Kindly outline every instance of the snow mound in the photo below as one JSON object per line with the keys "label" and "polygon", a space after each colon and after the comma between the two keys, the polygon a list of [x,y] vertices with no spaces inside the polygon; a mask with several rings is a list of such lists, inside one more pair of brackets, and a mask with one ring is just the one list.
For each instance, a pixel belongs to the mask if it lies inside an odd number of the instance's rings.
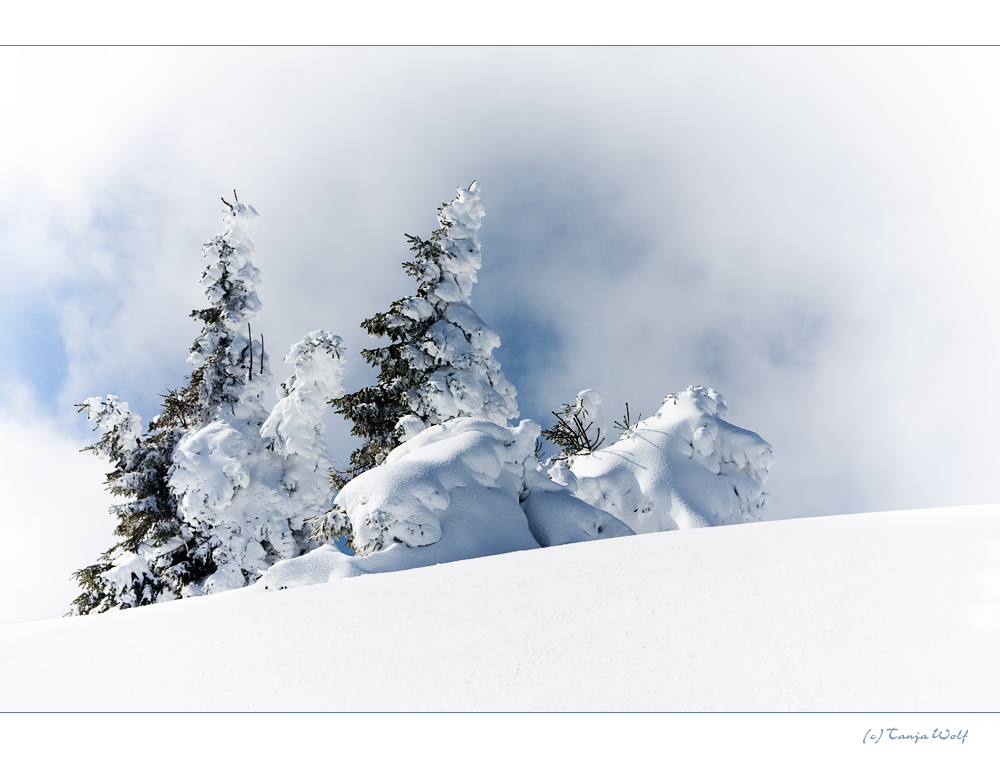
{"label": "snow mound", "polygon": [[[524,511],[532,534],[542,547],[546,547],[600,539],[634,535],[634,531],[623,522],[608,513],[593,507],[574,496],[564,487],[557,490],[548,488],[548,483],[558,487],[550,481],[541,487],[533,488],[521,505]],[[540,472],[540,477],[545,478]]]}
{"label": "snow mound", "polygon": [[356,555],[348,556],[327,545],[300,557],[279,562],[262,575],[257,587],[269,589],[300,586],[367,573],[387,572],[573,542],[633,534],[625,524],[575,498],[564,485],[554,483],[540,470],[533,451],[541,426],[528,419],[513,428],[477,418],[458,418],[426,429],[390,452],[383,464],[357,476],[335,497],[335,512],[327,519],[351,522]]}
{"label": "snow mound", "polygon": [[774,459],[771,446],[755,433],[736,427],[722,419],[728,410],[723,397],[714,390],[698,386],[667,396],[662,407],[651,417],[627,429],[618,442],[593,453],[572,457],[570,469],[557,462],[547,474],[583,501],[617,517],[637,533],[740,523],[762,520],[768,496],[762,489]]}
{"label": "snow mound", "polygon": [[383,464],[357,476],[339,492],[333,504],[346,515],[354,529],[355,557],[332,552],[328,546],[277,564],[263,575],[258,585],[267,588],[299,586],[338,577],[398,570],[540,547],[530,531],[519,501],[524,485],[525,462],[533,458],[535,440],[541,428],[529,419],[512,428],[476,418],[459,418],[426,429],[392,451]]}
{"label": "snow mound", "polygon": [[[319,522],[317,534],[330,537],[349,532],[357,555],[350,557],[329,546],[277,564],[262,575],[259,586],[268,589],[302,586],[365,573],[392,571],[529,549],[675,529],[761,521],[768,495],[762,489],[774,457],[769,444],[756,434],[724,422],[725,400],[712,389],[689,387],[685,392],[669,395],[656,415],[629,428],[617,443],[590,454],[580,454],[546,469],[534,457],[540,425],[527,419],[514,428],[479,418],[458,418],[424,429],[391,451],[382,464],[357,476],[336,496],[334,509]],[[588,422],[601,422],[599,393],[589,389],[578,396],[578,406],[586,412]]]}

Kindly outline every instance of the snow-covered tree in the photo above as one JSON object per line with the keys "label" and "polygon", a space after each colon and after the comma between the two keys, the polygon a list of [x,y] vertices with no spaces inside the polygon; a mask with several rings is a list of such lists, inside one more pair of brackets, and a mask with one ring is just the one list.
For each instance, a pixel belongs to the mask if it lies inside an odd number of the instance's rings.
{"label": "snow-covered tree", "polygon": [[184,585],[212,570],[193,533],[178,520],[176,499],[169,489],[168,477],[173,451],[183,432],[178,420],[183,414],[176,392],[165,396],[164,410],[153,422],[147,435],[143,436],[140,417],[114,396],[92,398],[77,406],[103,433],[97,444],[86,448],[114,465],[106,480],[110,493],[129,500],[112,507],[111,511],[120,521],[114,533],[122,539],[100,557],[99,562],[74,573],[83,591],[73,604],[71,614],[80,615],[117,608],[130,608],[178,597]]}
{"label": "snow-covered tree", "polygon": [[341,396],[344,392],[343,378],[346,350],[340,337],[322,330],[311,332],[288,350],[284,361],[294,366],[294,373],[277,390],[279,400],[261,429],[261,435],[270,442],[269,449],[280,458],[282,467],[281,486],[298,507],[296,513],[306,519],[321,515],[328,510],[333,491],[330,475],[334,467],[326,446],[324,416],[330,399]]}
{"label": "snow-covered tree", "polygon": [[206,262],[200,281],[205,288],[210,307],[193,311],[191,316],[204,324],[187,361],[195,367],[185,393],[200,424],[228,411],[232,419],[248,427],[259,428],[267,415],[261,398],[274,384],[261,342],[252,338],[252,321],[260,315],[262,306],[256,291],[261,285],[260,271],[252,264],[253,245],[248,236],[249,231],[260,219],[253,207],[239,203],[231,205],[224,201],[230,208],[223,218],[226,229],[203,246],[202,254]]}
{"label": "snow-covered tree", "polygon": [[566,486],[575,497],[618,518],[637,533],[742,523],[764,520],[768,495],[763,489],[774,461],[772,447],[756,433],[735,426],[724,419],[728,410],[724,397],[713,389],[690,385],[685,391],[667,395],[661,408],[648,418],[625,428],[619,441],[606,447],[572,456],[572,470],[557,461],[546,473],[554,481]]}
{"label": "snow-covered tree", "polygon": [[518,414],[513,385],[505,377],[491,352],[501,344],[498,336],[470,306],[471,292],[482,262],[477,234],[484,212],[477,181],[467,189],[459,189],[456,199],[438,209],[439,227],[427,241],[407,234],[415,260],[403,264],[405,271],[417,280],[417,294],[393,302],[387,312],[377,314],[361,324],[372,337],[389,337],[390,345],[361,352],[367,362],[379,368],[378,383],[334,400],[335,409],[353,423],[352,433],[365,441],[352,455],[349,469],[334,480],[339,489],[355,475],[379,464],[394,447],[428,427],[458,417],[482,418],[503,425]]}
{"label": "snow-covered tree", "polygon": [[250,326],[262,308],[256,291],[261,284],[260,273],[250,260],[254,249],[247,233],[260,217],[252,207],[236,202],[223,217],[226,230],[202,247],[206,265],[201,277],[211,306],[192,314],[205,323],[188,359],[195,367],[185,396],[196,411],[196,422],[175,447],[170,482],[182,520],[206,539],[207,552],[215,571],[197,584],[188,584],[182,592],[186,596],[238,588],[251,582],[277,559],[294,557],[312,545],[303,521],[319,512],[318,506],[303,514],[303,501],[292,482],[296,468],[289,466],[287,440],[282,453],[276,452],[260,434],[267,417],[262,397],[273,384],[266,355],[260,342],[253,339]]}
{"label": "snow-covered tree", "polygon": [[312,333],[289,351],[297,371],[278,394],[282,398],[269,422],[262,397],[273,385],[262,341],[253,340],[251,324],[260,314],[260,274],[250,259],[254,250],[247,233],[259,216],[251,206],[227,203],[224,215],[225,231],[202,247],[206,264],[201,277],[210,305],[191,314],[204,324],[188,358],[194,367],[187,386],[164,395],[163,408],[143,437],[138,417],[114,397],[89,399],[80,406],[104,433],[92,450],[112,461],[115,469],[108,475],[109,491],[132,501],[112,508],[122,521],[116,532],[123,540],[102,556],[98,563],[76,573],[83,590],[72,611],[81,614],[242,587],[279,559],[295,557],[315,545],[304,522],[326,511],[332,491],[325,477],[332,465],[324,450],[322,417],[327,400],[342,393],[342,345],[337,337],[321,332]]}

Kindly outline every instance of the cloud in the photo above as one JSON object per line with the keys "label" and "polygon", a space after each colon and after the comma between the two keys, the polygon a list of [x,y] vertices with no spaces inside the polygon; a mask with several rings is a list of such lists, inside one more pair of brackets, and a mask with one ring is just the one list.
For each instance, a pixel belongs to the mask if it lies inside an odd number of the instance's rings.
{"label": "cloud", "polygon": [[[79,591],[70,574],[97,561],[99,555],[113,544],[114,519],[107,512],[114,499],[101,488],[107,467],[92,454],[78,451],[90,442],[69,435],[51,420],[4,414],[0,416],[0,461],[3,471],[3,497],[0,501],[0,519],[4,528],[5,549],[0,559],[0,572],[5,580],[0,607],[0,624],[64,616]],[[24,409],[36,407],[27,390],[5,387],[4,399]]]}

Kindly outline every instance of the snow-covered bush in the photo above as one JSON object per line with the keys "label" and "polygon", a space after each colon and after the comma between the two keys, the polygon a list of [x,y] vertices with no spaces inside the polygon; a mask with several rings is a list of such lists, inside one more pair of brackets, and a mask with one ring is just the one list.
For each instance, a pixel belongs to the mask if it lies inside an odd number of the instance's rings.
{"label": "snow-covered bush", "polygon": [[365,443],[352,454],[350,469],[340,474],[336,484],[341,488],[351,477],[380,463],[393,448],[427,427],[459,417],[482,418],[500,425],[517,416],[514,387],[505,377],[491,352],[501,344],[498,336],[470,306],[471,292],[482,262],[477,233],[485,214],[480,198],[480,185],[474,181],[468,189],[459,189],[456,199],[440,208],[437,218],[441,226],[427,241],[408,235],[415,261],[403,264],[405,270],[418,281],[417,295],[396,300],[388,310],[361,323],[371,336],[390,338],[391,345],[361,352],[367,362],[379,368],[378,383],[335,400],[336,410],[353,423],[352,433]]}
{"label": "snow-covered bush", "polygon": [[591,388],[578,393],[575,404],[563,404],[558,411],[553,411],[556,421],[552,428],[544,430],[540,434],[560,447],[560,454],[555,460],[567,460],[567,466],[571,468],[574,455],[589,454],[601,447],[606,437],[608,430],[599,407],[601,400],[599,393]]}
{"label": "snow-covered bush", "polygon": [[762,520],[768,496],[762,489],[774,459],[770,445],[759,436],[722,420],[728,409],[722,396],[713,390],[697,386],[667,397],[657,413],[626,431],[618,442],[591,454],[574,457],[572,471],[557,462],[548,472],[554,481],[564,484],[576,497],[619,518],[637,533],[706,526],[713,526]]}
{"label": "snow-covered bush", "polygon": [[[425,429],[392,451],[381,465],[356,476],[335,498],[336,509],[319,522],[346,521],[353,527],[357,556],[349,557],[328,544],[293,560],[279,562],[263,575],[260,584],[269,589],[303,585],[367,573],[392,571],[484,555],[650,532],[731,524],[763,519],[767,496],[763,489],[773,457],[770,445],[754,433],[735,427],[722,419],[726,412],[725,400],[711,388],[689,387],[686,391],[667,396],[662,407],[649,419],[626,426],[618,442],[592,452],[572,455],[570,469],[561,461],[544,467],[535,459],[534,446],[541,427],[525,419],[514,428],[475,418],[459,418]],[[589,390],[580,394],[581,413],[586,421],[600,421],[599,394]]]}

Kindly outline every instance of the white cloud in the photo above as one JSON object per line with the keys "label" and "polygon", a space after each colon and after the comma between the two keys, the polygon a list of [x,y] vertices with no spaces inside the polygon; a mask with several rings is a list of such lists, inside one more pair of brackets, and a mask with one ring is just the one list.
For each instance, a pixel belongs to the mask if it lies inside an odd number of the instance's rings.
{"label": "white cloud", "polygon": [[6,388],[5,401],[23,409],[16,418],[4,413],[0,418],[0,456],[3,496],[0,500],[0,510],[5,546],[0,558],[0,574],[5,580],[0,593],[0,623],[59,617],[68,611],[79,591],[70,574],[97,561],[99,555],[113,544],[114,519],[107,512],[114,499],[101,488],[107,466],[92,454],[78,451],[90,442],[68,435],[50,420],[35,418],[25,411],[37,406],[24,389]]}

